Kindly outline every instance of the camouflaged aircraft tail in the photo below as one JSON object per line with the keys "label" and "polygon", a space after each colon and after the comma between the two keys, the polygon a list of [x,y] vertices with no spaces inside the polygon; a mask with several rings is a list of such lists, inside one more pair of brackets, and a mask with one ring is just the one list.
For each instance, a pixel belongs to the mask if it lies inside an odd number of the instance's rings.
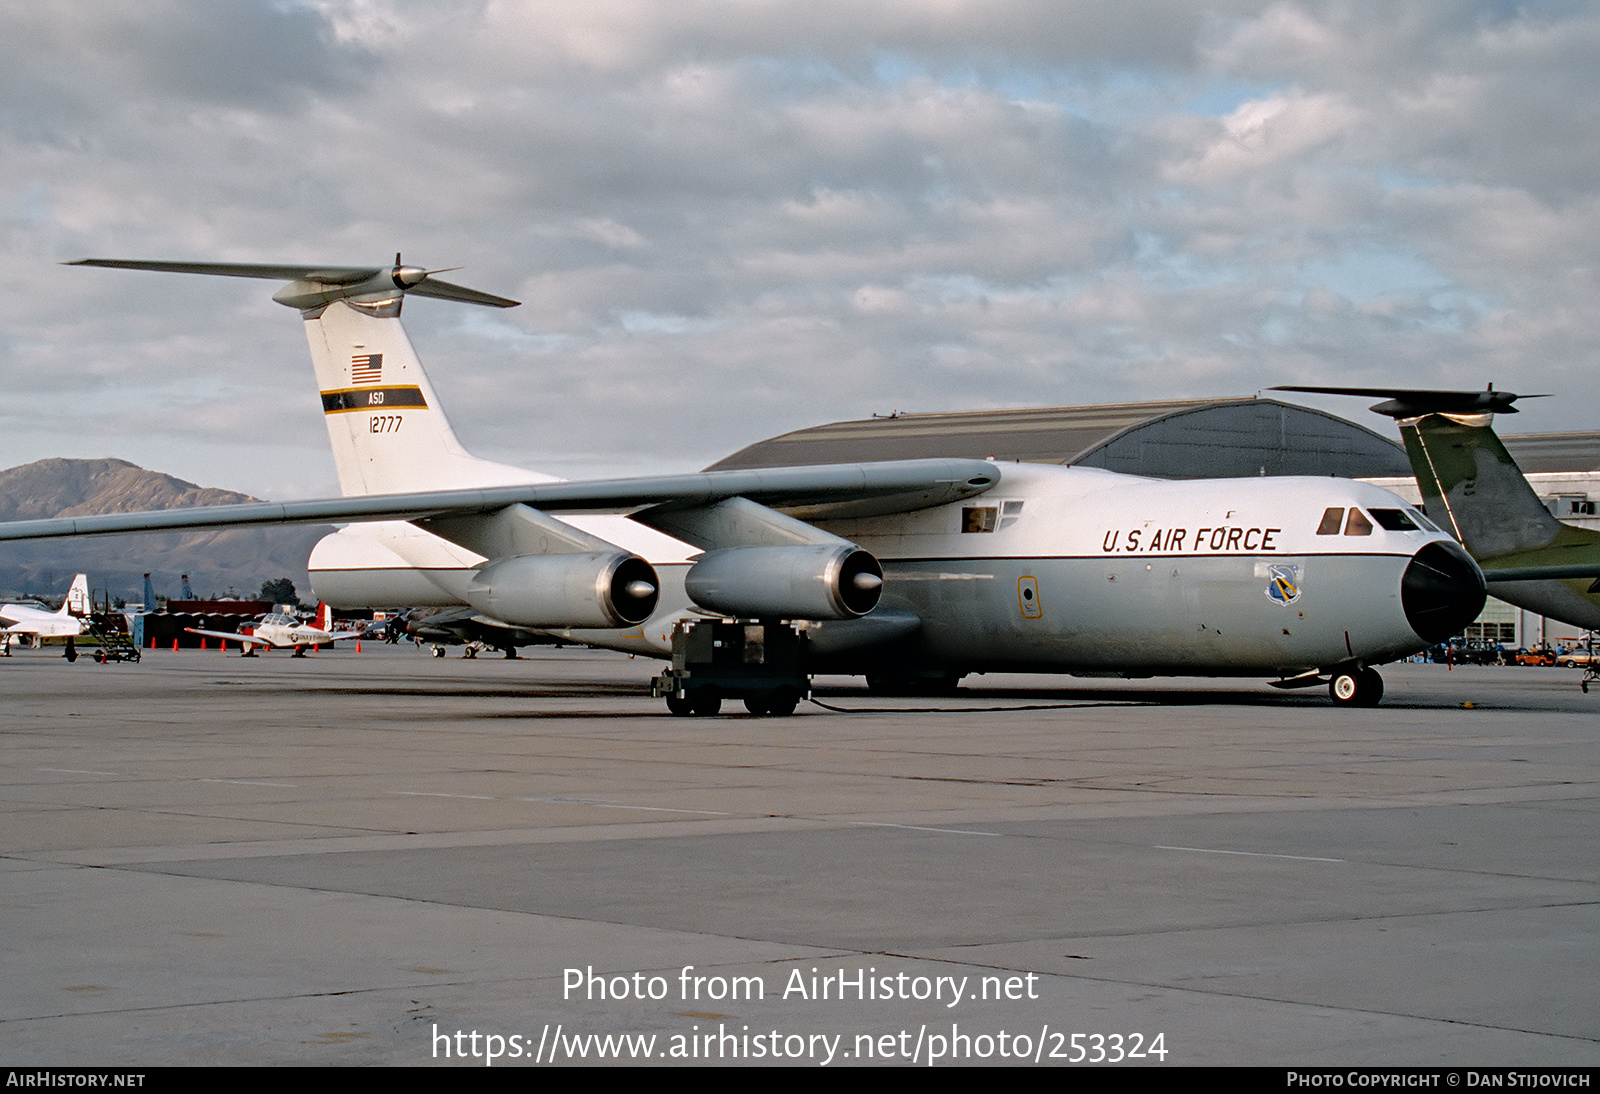
{"label": "camouflaged aircraft tail", "polygon": [[1489,415],[1428,415],[1399,421],[1400,431],[1429,517],[1452,532],[1476,559],[1484,560],[1552,546],[1566,527],[1547,510],[1491,426]]}

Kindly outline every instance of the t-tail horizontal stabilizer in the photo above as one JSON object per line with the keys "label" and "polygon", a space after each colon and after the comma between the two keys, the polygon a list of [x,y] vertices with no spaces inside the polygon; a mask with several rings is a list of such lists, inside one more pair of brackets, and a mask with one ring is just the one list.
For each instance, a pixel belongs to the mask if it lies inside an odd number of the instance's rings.
{"label": "t-tail horizontal stabilizer", "polygon": [[1382,398],[1388,400],[1370,408],[1373,412],[1398,419],[1417,418],[1428,414],[1465,415],[1518,413],[1514,404],[1518,399],[1550,397],[1544,394],[1524,396],[1509,392],[1496,392],[1491,384],[1483,391],[1467,391],[1303,386],[1277,386],[1269,390],[1307,393],[1344,395]]}
{"label": "t-tail horizontal stabilizer", "polygon": [[133,260],[83,259],[67,265],[278,280],[291,282],[273,296],[277,302],[303,311],[320,309],[337,300],[394,299],[396,291],[466,303],[503,308],[518,306],[519,302],[432,278],[433,274],[450,271],[403,265],[397,252],[393,266],[365,266],[361,267],[207,263]]}

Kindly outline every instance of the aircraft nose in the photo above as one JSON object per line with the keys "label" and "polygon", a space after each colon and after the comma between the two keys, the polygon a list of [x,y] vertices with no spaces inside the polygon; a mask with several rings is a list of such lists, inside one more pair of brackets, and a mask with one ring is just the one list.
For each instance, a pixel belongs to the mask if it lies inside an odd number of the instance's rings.
{"label": "aircraft nose", "polygon": [[1402,606],[1410,626],[1425,641],[1432,643],[1440,642],[1461,631],[1481,614],[1486,598],[1486,585],[1481,571],[1463,549],[1453,542],[1437,541],[1420,548],[1405,571],[1401,584]]}

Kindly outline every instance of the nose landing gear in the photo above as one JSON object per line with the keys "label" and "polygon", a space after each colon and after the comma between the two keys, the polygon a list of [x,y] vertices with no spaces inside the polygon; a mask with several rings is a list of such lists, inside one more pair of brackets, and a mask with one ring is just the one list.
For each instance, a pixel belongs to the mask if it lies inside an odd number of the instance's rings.
{"label": "nose landing gear", "polygon": [[1335,705],[1351,707],[1372,707],[1378,705],[1385,689],[1381,677],[1374,669],[1362,667],[1333,671],[1329,683],[1329,694]]}

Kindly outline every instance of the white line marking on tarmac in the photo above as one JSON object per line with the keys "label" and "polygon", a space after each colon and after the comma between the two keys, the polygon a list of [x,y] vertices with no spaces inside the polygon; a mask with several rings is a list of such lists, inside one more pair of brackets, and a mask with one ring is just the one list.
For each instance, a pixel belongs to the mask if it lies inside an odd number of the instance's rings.
{"label": "white line marking on tarmac", "polygon": [[116,776],[122,776],[126,773],[116,772],[97,771],[74,769],[63,769],[47,767],[42,767],[37,770],[48,772],[86,774]]}
{"label": "white line marking on tarmac", "polygon": [[198,781],[213,783],[223,783],[239,785],[245,785],[286,788],[295,788],[297,784],[290,784],[271,782],[231,779],[203,778]]}
{"label": "white line marking on tarmac", "polygon": [[1000,836],[1004,833],[970,830],[947,829],[937,827],[919,826],[881,822],[854,822],[848,822],[854,826],[863,826],[882,827],[952,834],[959,834],[985,836]]}
{"label": "white line marking on tarmac", "polygon": [[730,816],[727,812],[630,805],[571,798],[544,798],[529,797],[510,799],[515,801],[566,804],[578,804],[601,808],[693,814],[697,815]]}
{"label": "white line marking on tarmac", "polygon": [[1347,861],[1339,858],[1334,858],[1267,853],[1190,847],[1159,845],[1155,845],[1156,849],[1254,857],[1265,857],[1303,861],[1339,863]]}
{"label": "white line marking on tarmac", "polygon": [[499,800],[493,796],[435,792],[421,792],[395,791],[391,790],[384,792],[392,795],[407,796],[429,796],[447,798],[455,798],[479,800]]}

